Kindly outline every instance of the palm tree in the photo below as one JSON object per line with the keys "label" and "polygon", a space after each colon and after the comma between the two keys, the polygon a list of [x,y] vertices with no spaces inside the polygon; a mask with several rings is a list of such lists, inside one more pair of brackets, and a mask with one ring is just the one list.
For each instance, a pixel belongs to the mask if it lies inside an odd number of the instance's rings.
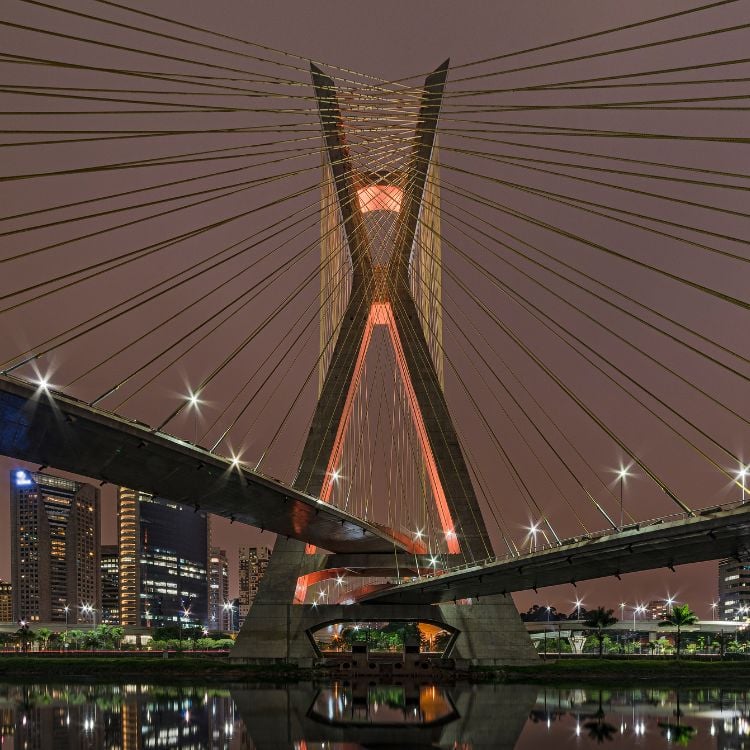
{"label": "palm tree", "polygon": [[677,627],[676,648],[676,658],[679,659],[681,646],[681,627],[693,625],[698,621],[697,615],[690,609],[688,604],[682,605],[674,605],[671,612],[664,621],[659,623],[659,627]]}
{"label": "palm tree", "polygon": [[601,606],[587,613],[584,623],[585,626],[596,630],[595,636],[598,642],[598,650],[599,656],[601,659],[603,651],[604,629],[610,627],[619,621],[614,615],[614,609],[606,609]]}
{"label": "palm tree", "polygon": [[43,651],[47,649],[49,640],[52,633],[50,629],[43,627],[38,629],[36,633],[36,639]]}

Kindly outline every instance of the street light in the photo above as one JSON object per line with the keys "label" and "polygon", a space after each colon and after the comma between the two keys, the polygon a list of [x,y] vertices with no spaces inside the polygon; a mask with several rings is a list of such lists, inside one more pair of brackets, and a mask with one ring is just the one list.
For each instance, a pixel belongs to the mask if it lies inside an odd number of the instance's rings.
{"label": "street light", "polygon": [[744,504],[746,499],[747,486],[745,481],[747,476],[750,472],[750,465],[746,466],[741,466],[740,470],[737,473],[737,478],[741,483],[741,503]]}
{"label": "street light", "polygon": [[576,604],[577,612],[577,619],[580,620],[580,609],[582,602],[583,604],[582,600],[577,598],[575,604]]}
{"label": "street light", "polygon": [[718,603],[716,602],[712,602],[711,606],[712,612],[712,617],[715,621],[716,617],[716,609],[718,605]]}
{"label": "street light", "polygon": [[621,611],[621,615],[620,620],[622,621],[624,618],[624,609],[626,606],[627,605],[623,602],[621,602],[619,606],[620,606]]}
{"label": "street light", "polygon": [[631,476],[627,469],[621,466],[619,471],[616,473],[619,481],[620,493],[620,529],[622,529],[624,524],[624,482],[625,478]]}
{"label": "street light", "polygon": [[535,553],[537,546],[537,533],[539,529],[539,522],[532,522],[530,527],[526,527],[528,532],[527,537],[528,540],[532,540],[532,547],[531,551]]}
{"label": "street light", "polygon": [[194,427],[195,433],[194,440],[194,444],[197,444],[198,434],[198,424],[199,406],[202,402],[199,398],[199,393],[195,393],[191,390],[187,398],[189,406],[194,409]]}

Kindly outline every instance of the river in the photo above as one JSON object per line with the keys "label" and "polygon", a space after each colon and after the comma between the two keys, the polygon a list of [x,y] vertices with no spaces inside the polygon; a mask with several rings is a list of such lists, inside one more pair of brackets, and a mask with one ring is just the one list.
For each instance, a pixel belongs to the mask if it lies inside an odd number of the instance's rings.
{"label": "river", "polygon": [[0,684],[0,747],[4,750],[265,750],[357,750],[361,748],[443,748],[453,750],[539,750],[564,747],[656,748],[689,747],[695,750],[739,750],[750,747],[750,693],[736,689],[606,688],[557,688],[534,685],[483,685],[450,687],[425,684],[377,684],[365,681],[355,684],[272,686],[172,686],[141,684]]}

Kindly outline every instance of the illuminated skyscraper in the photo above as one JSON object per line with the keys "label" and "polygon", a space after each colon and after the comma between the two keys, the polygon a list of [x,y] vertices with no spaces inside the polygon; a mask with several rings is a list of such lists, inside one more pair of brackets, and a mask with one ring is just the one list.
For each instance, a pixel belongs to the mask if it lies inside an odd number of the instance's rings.
{"label": "illuminated skyscraper", "polygon": [[9,622],[13,620],[12,601],[12,586],[10,583],[0,579],[0,622]]}
{"label": "illuminated skyscraper", "polygon": [[120,487],[118,494],[118,534],[120,550],[120,616],[122,625],[167,626],[179,623],[206,625],[208,621],[208,525],[206,517],[178,504],[140,492]]}
{"label": "illuminated skyscraper", "polygon": [[231,630],[231,614],[224,604],[229,604],[229,570],[226,551],[212,546],[209,551],[209,568],[208,581],[209,585],[208,596],[208,628],[225,631]]}
{"label": "illuminated skyscraper", "polygon": [[120,625],[119,600],[119,554],[117,545],[101,545],[101,589],[102,593],[101,622],[110,625]]}
{"label": "illuminated skyscraper", "polygon": [[719,562],[718,567],[719,619],[728,621],[735,620],[742,621],[750,618],[750,558],[745,557],[741,562],[736,559],[726,559]]}
{"label": "illuminated skyscraper", "polygon": [[88,615],[81,615],[81,607],[88,605],[100,610],[100,522],[100,494],[97,487],[52,475],[20,470],[11,471],[11,516],[13,608],[13,619],[48,622],[66,622],[65,607],[69,608],[67,622],[88,621]]}
{"label": "illuminated skyscraper", "polygon": [[268,566],[271,550],[267,547],[243,547],[239,547],[239,625],[242,626],[258,591],[259,584]]}

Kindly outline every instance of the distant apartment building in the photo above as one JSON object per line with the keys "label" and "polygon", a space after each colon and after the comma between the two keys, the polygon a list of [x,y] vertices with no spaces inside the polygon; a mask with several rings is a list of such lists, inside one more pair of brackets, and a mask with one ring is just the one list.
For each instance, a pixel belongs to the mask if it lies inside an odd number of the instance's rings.
{"label": "distant apartment building", "polygon": [[120,625],[119,600],[120,587],[119,582],[119,553],[117,545],[101,545],[101,622],[110,625]]}
{"label": "distant apartment building", "polygon": [[734,620],[744,620],[750,618],[750,559],[741,560],[731,559],[726,559],[719,562],[718,569],[719,615],[720,619],[729,621]]}
{"label": "distant apartment building", "polygon": [[231,631],[231,613],[229,609],[229,568],[226,551],[217,547],[211,547],[209,551],[208,588],[208,627],[213,630]]}
{"label": "distant apartment building", "polygon": [[17,469],[10,474],[11,554],[13,601],[13,621],[66,622],[66,607],[69,625],[89,619],[82,611],[83,606],[99,610],[101,605],[100,578],[100,491],[91,485],[48,474]]}
{"label": "distant apartment building", "polygon": [[661,600],[652,600],[646,605],[645,612],[645,618],[648,619],[660,621],[664,621],[669,614],[671,614],[668,601],[659,599]]}
{"label": "distant apartment building", "polygon": [[13,621],[12,590],[12,584],[1,579],[0,580],[0,622],[9,622]]}
{"label": "distant apartment building", "polygon": [[181,624],[195,624],[203,626],[208,625],[208,523],[206,517],[180,505],[136,490],[121,487],[118,492],[118,538],[120,554],[120,619],[122,625],[138,625],[158,627]]}
{"label": "distant apartment building", "polygon": [[239,627],[241,627],[257,594],[259,585],[267,568],[270,557],[271,551],[268,547],[243,547],[239,547]]}

